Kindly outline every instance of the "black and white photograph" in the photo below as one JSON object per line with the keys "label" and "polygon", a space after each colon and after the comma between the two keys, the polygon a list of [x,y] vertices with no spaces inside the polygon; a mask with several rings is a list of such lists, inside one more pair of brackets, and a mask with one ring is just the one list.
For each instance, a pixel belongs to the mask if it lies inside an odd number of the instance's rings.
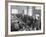
{"label": "black and white photograph", "polygon": [[11,34],[16,34],[14,35],[19,34],[27,34],[31,33],[29,34],[36,33],[43,33],[43,25],[44,27],[43,18],[43,13],[44,15],[43,9],[43,5],[41,4],[33,4],[29,3],[31,4],[27,3],[14,3],[10,2],[9,4],[8,2],[8,34],[13,35]]}

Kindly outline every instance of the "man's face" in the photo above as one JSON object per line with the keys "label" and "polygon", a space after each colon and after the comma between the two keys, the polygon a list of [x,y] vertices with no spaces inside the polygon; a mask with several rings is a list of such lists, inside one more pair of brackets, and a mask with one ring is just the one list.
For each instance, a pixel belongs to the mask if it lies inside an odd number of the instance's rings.
{"label": "man's face", "polygon": [[36,19],[39,20],[39,16],[36,16]]}
{"label": "man's face", "polygon": [[15,29],[19,29],[19,24],[17,23],[14,24]]}

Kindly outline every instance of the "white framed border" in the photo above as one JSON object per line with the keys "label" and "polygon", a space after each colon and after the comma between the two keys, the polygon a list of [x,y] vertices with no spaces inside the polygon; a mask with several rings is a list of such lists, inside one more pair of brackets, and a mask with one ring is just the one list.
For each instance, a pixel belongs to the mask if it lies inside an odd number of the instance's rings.
{"label": "white framed border", "polygon": [[[43,13],[44,15],[43,10],[43,5],[41,4],[30,4],[26,3],[28,4],[24,3],[17,3],[9,2],[8,5],[8,35],[12,35],[23,34],[32,34],[39,33],[43,33],[43,24],[44,26],[43,19]],[[10,16],[11,10],[10,12],[11,8],[11,5],[16,5],[27,6],[41,6],[41,30],[35,31],[27,31],[29,32],[25,31],[20,31],[14,32],[16,31],[12,32],[10,31],[11,29],[11,20],[10,22],[11,18],[11,14]]]}

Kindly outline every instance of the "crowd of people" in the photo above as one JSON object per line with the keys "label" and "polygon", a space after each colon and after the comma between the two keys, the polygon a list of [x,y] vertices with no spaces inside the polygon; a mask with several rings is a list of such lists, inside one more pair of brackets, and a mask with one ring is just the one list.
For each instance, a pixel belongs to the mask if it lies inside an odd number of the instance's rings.
{"label": "crowd of people", "polygon": [[14,15],[16,14],[12,14],[11,21],[11,31],[27,31],[36,30],[40,30],[41,28],[41,20],[39,16],[31,16],[18,14]]}

